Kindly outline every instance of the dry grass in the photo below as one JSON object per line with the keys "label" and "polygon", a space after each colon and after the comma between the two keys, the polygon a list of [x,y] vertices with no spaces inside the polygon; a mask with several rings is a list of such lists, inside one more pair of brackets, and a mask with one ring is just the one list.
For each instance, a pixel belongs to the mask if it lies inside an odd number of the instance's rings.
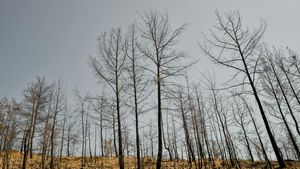
{"label": "dry grass", "polygon": [[[111,157],[98,157],[94,158],[86,158],[86,161],[84,169],[99,169],[103,168],[108,169],[115,169],[119,168],[118,165],[118,159]],[[58,158],[55,158],[56,168],[69,169],[81,169],[81,157],[63,157],[60,164]],[[183,160],[184,161],[162,161],[162,168],[166,169],[177,168],[177,169],[190,168],[187,161]],[[10,165],[10,169],[17,169],[21,168],[22,162],[22,154],[18,152],[15,151],[5,154],[11,156]],[[41,155],[34,155],[32,159],[28,158],[27,168],[33,169],[37,169],[41,168],[40,165],[41,159]],[[247,161],[240,161],[242,168],[252,168],[254,169],[263,168],[267,165],[263,162],[256,162],[253,164],[251,164]],[[125,157],[124,162],[125,160],[125,168],[135,169],[136,159],[133,157]],[[143,158],[142,160],[144,168],[155,168],[155,159],[149,158]],[[287,168],[296,169],[300,169],[300,162],[287,162]],[[215,160],[215,168],[231,168],[223,164],[221,160]],[[2,168],[2,164],[5,153],[0,153],[1,158],[0,159],[0,168]],[[278,166],[274,161],[272,164],[275,169]],[[49,158],[45,166],[49,166]],[[196,168],[194,165],[192,168]],[[207,168],[212,168],[211,166]]]}

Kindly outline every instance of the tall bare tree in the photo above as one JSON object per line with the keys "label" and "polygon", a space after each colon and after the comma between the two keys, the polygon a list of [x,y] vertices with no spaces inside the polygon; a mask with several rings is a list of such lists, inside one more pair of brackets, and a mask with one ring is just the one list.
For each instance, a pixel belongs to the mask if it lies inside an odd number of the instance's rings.
{"label": "tall bare tree", "polygon": [[2,165],[0,162],[0,166],[2,166],[2,169],[9,169],[10,167],[11,155],[12,157],[11,151],[9,151],[13,149],[14,144],[16,144],[17,130],[17,115],[21,110],[21,108],[19,104],[13,99],[9,101],[6,98],[0,99],[0,133],[1,131],[0,138],[0,152],[1,150],[0,158],[2,162]]}
{"label": "tall bare tree", "polygon": [[105,113],[107,105],[107,102],[103,92],[102,96],[100,96],[95,99],[91,100],[91,104],[94,110],[98,116],[99,117],[95,117],[95,119],[98,119],[96,123],[99,126],[100,130],[100,148],[101,152],[100,153],[103,158],[104,156],[104,133],[105,121],[107,121],[106,116],[108,115],[106,114]]}
{"label": "tall bare tree", "polygon": [[53,109],[53,114],[51,131],[50,146],[51,146],[50,153],[50,158],[51,156],[50,163],[50,168],[53,169],[55,168],[54,161],[54,154],[55,142],[55,138],[56,132],[55,134],[56,129],[57,119],[58,114],[63,110],[66,102],[65,97],[63,86],[63,85],[60,79],[54,83],[54,92]]}
{"label": "tall bare tree", "polygon": [[26,168],[27,159],[28,157],[28,152],[30,156],[32,159],[33,153],[33,145],[35,133],[37,126],[39,122],[38,120],[40,116],[42,111],[44,111],[46,103],[47,103],[48,99],[48,92],[51,87],[51,86],[47,84],[45,78],[42,78],[38,76],[36,78],[36,82],[34,82],[30,83],[28,87],[24,90],[25,102],[25,107],[27,108],[28,112],[26,115],[28,119],[27,124],[25,127],[23,146],[24,147],[23,151],[24,151],[23,157],[22,168]]}
{"label": "tall bare tree", "polygon": [[184,100],[183,92],[181,91],[184,89],[179,89],[178,96],[179,106],[178,104],[179,112],[180,112],[183,126],[182,126],[184,131],[185,141],[186,142],[188,158],[190,167],[192,167],[192,161],[195,161],[195,156],[192,144],[191,136],[190,135],[188,123],[189,123],[188,120],[187,114],[188,116],[186,105],[186,100]]}
{"label": "tall bare tree", "polygon": [[90,57],[90,64],[97,77],[102,80],[111,88],[114,93],[116,101],[117,122],[118,126],[118,143],[119,151],[118,155],[119,159],[119,164],[120,168],[124,169],[124,161],[123,152],[122,139],[121,114],[122,116],[121,107],[121,93],[124,87],[121,81],[122,76],[125,65],[125,59],[126,57],[124,53],[124,41],[122,36],[121,27],[116,29],[112,29],[109,34],[106,33],[102,33],[98,40],[99,40],[99,53],[98,57]]}
{"label": "tall bare tree", "polygon": [[259,109],[272,146],[280,167],[285,167],[285,163],[279,149],[276,141],[272,132],[264,110],[262,102],[258,92],[257,86],[255,86],[255,76],[257,69],[257,64],[259,60],[260,56],[257,52],[262,37],[265,31],[265,23],[262,22],[259,27],[251,31],[248,29],[243,27],[241,20],[240,14],[237,12],[230,12],[222,16],[217,12],[217,24],[212,31],[212,36],[211,40],[205,37],[206,44],[207,42],[209,46],[205,44],[201,46],[205,54],[211,58],[213,62],[224,66],[232,69],[236,71],[236,74],[232,78],[239,77],[243,79],[242,83],[236,84],[230,87],[235,87],[248,85],[253,94]]}
{"label": "tall bare tree", "polygon": [[140,154],[140,145],[139,122],[139,114],[143,113],[144,102],[149,95],[149,94],[146,93],[146,89],[148,82],[145,78],[145,70],[143,66],[141,64],[143,57],[139,51],[138,48],[139,43],[138,40],[138,34],[137,29],[135,24],[132,24],[129,29],[128,35],[128,39],[127,39],[125,48],[126,50],[126,55],[129,61],[127,68],[126,68],[128,72],[129,76],[129,80],[127,84],[128,93],[133,102],[129,102],[132,103],[127,105],[132,108],[134,111],[135,120],[136,140],[136,145],[137,165],[138,169],[142,168],[141,167]]}
{"label": "tall bare tree", "polygon": [[164,86],[168,85],[167,80],[168,78],[176,76],[181,73],[181,72],[185,67],[178,64],[179,61],[186,56],[183,52],[179,52],[175,50],[174,46],[178,41],[179,36],[182,34],[185,28],[185,24],[173,30],[171,28],[169,19],[167,15],[164,15],[158,12],[148,11],[150,12],[144,12],[141,16],[143,24],[140,30],[141,32],[141,39],[143,43],[139,47],[139,48],[143,55],[150,60],[153,69],[149,68],[148,70],[153,73],[155,77],[155,81],[157,89],[157,107],[158,129],[158,148],[156,168],[161,168],[162,154],[163,143],[162,136],[162,106],[163,94]]}
{"label": "tall bare tree", "polygon": [[[278,85],[282,95],[288,108],[290,114],[294,122],[296,131],[297,131],[298,135],[300,135],[300,130],[298,122],[296,118],[295,113],[292,107],[291,102],[288,96],[292,94],[297,101],[299,105],[300,101],[293,86],[290,78],[288,74],[290,74],[286,69],[283,62],[283,55],[284,55],[282,51],[274,49],[273,52],[266,47],[265,46],[264,54],[269,66],[267,66],[275,77],[277,85]],[[282,73],[284,74],[284,79],[283,77]],[[291,94],[288,93],[292,92],[291,93]]]}
{"label": "tall bare tree", "polygon": [[234,98],[235,106],[233,108],[233,116],[237,125],[242,129],[242,135],[245,141],[247,150],[248,150],[248,154],[250,157],[251,163],[255,162],[254,161],[254,157],[251,148],[247,129],[247,125],[252,121],[249,121],[247,118],[247,110],[243,110],[240,103],[235,99]]}
{"label": "tall bare tree", "polygon": [[260,144],[260,148],[258,148],[259,146],[255,145],[257,149],[260,149],[263,154],[264,158],[267,163],[269,168],[272,168],[271,163],[268,157],[265,146],[264,146],[261,135],[259,132],[258,127],[254,118],[253,115],[252,111],[253,111],[249,104],[247,102],[245,98],[240,96],[240,98],[243,102],[244,107],[245,107],[249,114],[251,118],[251,120],[255,130],[255,132],[258,138]]}
{"label": "tall bare tree", "polygon": [[50,119],[52,114],[52,110],[53,92],[53,87],[51,87],[51,89],[49,91],[48,102],[46,107],[47,107],[45,120],[44,129],[42,135],[42,150],[41,154],[42,154],[41,164],[41,168],[43,169],[45,168],[47,151],[49,147],[48,148],[49,143],[49,139],[50,135],[48,135],[52,132],[49,132],[51,119]]}
{"label": "tall bare tree", "polygon": [[[282,106],[282,100],[284,100],[292,117],[294,117],[293,119],[295,119],[294,112],[293,111],[290,104],[286,94],[282,83],[282,79],[279,76],[276,70],[275,64],[273,59],[274,59],[269,51],[267,51],[267,61],[264,60],[264,64],[263,66],[265,71],[262,75],[262,83],[264,84],[264,88],[267,94],[272,96],[275,102],[283,122],[287,130],[288,134],[289,137],[291,141],[295,151],[297,155],[298,161],[300,158],[300,151],[292,131],[289,125],[286,117],[284,114]],[[297,121],[296,122],[296,129],[298,128]]]}
{"label": "tall bare tree", "polygon": [[85,108],[87,100],[87,97],[81,95],[79,90],[77,89],[74,90],[74,91],[78,101],[79,106],[78,109],[79,113],[80,111],[81,121],[81,129],[82,137],[81,154],[81,168],[84,168],[86,163],[86,157],[85,159],[86,153],[86,134],[87,136],[85,121],[86,113],[87,113]]}

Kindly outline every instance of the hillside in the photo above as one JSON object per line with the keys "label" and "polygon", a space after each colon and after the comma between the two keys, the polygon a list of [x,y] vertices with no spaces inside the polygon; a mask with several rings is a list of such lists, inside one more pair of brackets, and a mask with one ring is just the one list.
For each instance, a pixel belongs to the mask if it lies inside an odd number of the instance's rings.
{"label": "hillside", "polygon": [[[104,157],[88,158],[88,156],[85,160],[85,169],[101,168],[110,169],[115,169],[119,168],[118,159],[113,157]],[[72,169],[81,169],[81,157],[62,157],[61,162],[59,158],[55,158],[55,168]],[[9,168],[14,169],[21,168],[22,164],[22,155],[24,154],[14,151],[6,155],[10,156],[9,164]],[[173,161],[163,160],[162,164],[162,168],[190,168],[187,160]],[[40,155],[33,155],[32,159],[28,158],[27,168],[34,169],[39,169],[41,164],[41,160],[42,156]],[[241,168],[265,168],[265,162],[256,162],[252,164],[249,162],[244,161],[240,161]],[[144,168],[155,168],[155,159],[149,158],[144,158],[142,163]],[[131,157],[125,157],[125,168],[135,168],[136,162],[135,158]],[[300,162],[287,162],[287,168],[293,168],[295,169],[300,168]],[[222,165],[220,160],[215,160],[215,168],[231,168],[230,166]],[[1,153],[0,164],[0,168],[3,168],[4,153]],[[278,166],[276,162],[273,162],[272,165],[275,169]],[[49,168],[50,157],[46,163],[47,168]],[[213,168],[209,163],[206,168]],[[194,164],[193,164],[192,168],[196,168]],[[234,167],[237,168],[239,167]]]}

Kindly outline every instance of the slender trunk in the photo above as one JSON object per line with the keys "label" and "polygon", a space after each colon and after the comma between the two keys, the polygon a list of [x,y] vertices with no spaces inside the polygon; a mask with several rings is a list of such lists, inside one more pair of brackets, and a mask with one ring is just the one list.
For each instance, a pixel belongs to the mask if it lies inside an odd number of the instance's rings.
{"label": "slender trunk", "polygon": [[[55,128],[53,125],[52,129],[51,136],[51,143],[50,147],[51,145],[50,158],[50,168],[53,169],[54,169],[55,165],[54,167],[54,136]],[[52,124],[54,125],[56,124]]]}
{"label": "slender trunk", "polygon": [[[47,115],[46,123],[44,129],[43,140],[42,151],[42,155],[41,168],[44,169],[45,167],[45,159],[47,148],[48,143],[47,132],[49,120],[49,115]],[[48,114],[50,113],[49,111]]]}
{"label": "slender trunk", "polygon": [[280,67],[284,73],[290,87],[293,94],[296,99],[298,104],[300,105],[300,100],[298,95],[296,91],[295,92],[295,88],[294,88],[290,79],[287,73],[287,72],[284,67],[283,63],[281,63]]}
{"label": "slender trunk", "polygon": [[64,141],[65,137],[64,139],[65,131],[65,126],[67,118],[66,115],[67,111],[67,107],[65,107],[65,109],[63,121],[62,131],[61,140],[60,153],[59,157],[60,155],[60,165],[61,167],[62,156],[64,145]]}
{"label": "slender trunk", "polygon": [[67,140],[67,157],[71,156],[70,155],[70,127],[68,127]]}
{"label": "slender trunk", "polygon": [[[282,94],[283,96],[289,111],[295,124],[297,133],[299,134],[297,135],[300,135],[300,131],[299,126],[293,111],[290,104],[288,99],[284,90],[281,82],[278,76],[272,61],[270,60],[271,67],[276,79],[279,86]],[[298,157],[299,159],[299,156]]]}
{"label": "slender trunk", "polygon": [[244,55],[241,48],[239,44],[237,44],[238,46],[239,51],[244,67],[246,74],[247,77],[254,95],[256,101],[258,105],[258,107],[260,111],[261,116],[262,116],[265,127],[273,148],[275,155],[280,166],[282,168],[286,167],[285,163],[279,149],[277,144],[270,127],[261,102],[254,84],[247,66]]}
{"label": "slender trunk", "polygon": [[[280,104],[279,99],[277,95],[274,87],[270,78],[268,74],[267,75],[266,79],[267,78],[271,88],[271,91],[275,99],[276,103],[277,106],[283,121],[286,128],[288,132],[288,134],[292,142],[294,148],[297,155],[297,159],[300,160],[300,153],[299,148],[292,132],[284,115]],[[281,86],[281,84],[278,85]],[[279,84],[279,81],[278,82]]]}
{"label": "slender trunk", "polygon": [[87,143],[88,139],[87,141],[88,134],[88,130],[87,119],[86,119],[85,123],[85,127],[84,134],[85,132],[84,143],[84,156],[85,166],[87,161],[87,159],[86,161],[87,153]]}
{"label": "slender trunk", "polygon": [[264,157],[268,164],[269,168],[273,168],[272,167],[271,163],[268,157],[264,146],[260,135],[255,121],[251,112],[250,109],[246,103],[246,106],[249,113],[253,124],[255,129],[256,134],[257,134],[261,147]]}
{"label": "slender trunk", "polygon": [[193,116],[193,125],[194,135],[196,142],[196,147],[198,159],[198,167],[201,168],[202,168],[202,161],[204,157],[202,145],[199,133],[199,129],[198,124],[196,120],[197,120],[195,113]]}
{"label": "slender trunk", "polygon": [[[9,118],[8,120],[6,119],[8,121],[7,124],[4,124],[4,134],[3,149],[2,147],[3,153],[2,151],[4,157],[2,159],[2,168],[5,169],[9,169],[10,154],[11,154],[9,150],[11,150],[11,143],[9,143],[13,141],[9,139],[10,135],[10,130],[11,122],[12,118],[10,117]],[[7,114],[9,115],[6,116],[10,116],[9,114],[10,114],[12,110],[11,109],[10,107]],[[0,150],[1,152],[1,148]]]}
{"label": "slender trunk", "polygon": [[[237,108],[236,107],[237,111],[238,112],[233,112],[234,114],[234,118],[235,120],[241,128],[243,133],[244,138],[246,142],[246,146],[248,153],[248,154],[250,157],[251,163],[255,162],[254,161],[254,158],[252,153],[249,141],[247,134],[245,125],[246,125],[244,120],[245,116],[245,114],[243,114],[241,108],[237,102],[235,101]],[[237,114],[239,118],[237,119],[235,114]]]}
{"label": "slender trunk", "polygon": [[[25,142],[26,130],[26,128],[23,133],[21,144],[20,150],[21,154],[24,150],[23,147],[24,149],[24,144],[27,144]],[[29,125],[27,123],[26,122],[25,126]]]}
{"label": "slender trunk", "polygon": [[27,142],[28,140],[28,136],[29,130],[27,131],[25,130],[26,133],[24,138],[24,142],[23,147],[24,145],[23,151],[24,149],[22,164],[22,169],[26,169],[27,164],[28,152],[28,146]]}
{"label": "slender trunk", "polygon": [[88,143],[89,149],[89,153],[91,160],[93,158],[92,154],[91,141],[91,130],[90,132],[91,128],[90,130],[90,125],[87,121],[86,119],[86,123],[88,131],[88,137],[89,145]]}
{"label": "slender trunk", "polygon": [[157,82],[157,92],[158,110],[157,114],[158,118],[158,151],[157,156],[156,169],[160,169],[161,168],[162,154],[162,143],[163,145],[162,138],[162,113],[161,96],[161,88],[160,65],[160,59],[158,49],[156,49],[156,59],[158,63],[157,64],[156,80]]}
{"label": "slender trunk", "polygon": [[[163,134],[162,132],[163,136],[163,141],[165,149],[167,150],[169,155],[170,161],[173,161],[173,158],[170,147],[170,143],[169,141],[167,146],[165,135],[164,126],[162,123],[162,128]],[[167,116],[166,119],[167,130],[166,128],[167,132],[166,130],[167,134],[168,135],[169,135],[168,132],[168,127],[169,129],[168,124],[168,114],[165,116]],[[169,136],[168,137],[169,139]]]}
{"label": "slender trunk", "polygon": [[172,132],[173,140],[173,146],[175,158],[178,162],[179,159],[178,150],[177,145],[177,141],[176,130],[175,125],[174,118],[172,115],[172,124],[173,134]]}
{"label": "slender trunk", "polygon": [[202,146],[200,140],[197,122],[196,111],[195,112],[195,107],[192,102],[191,96],[190,95],[190,91],[188,77],[186,77],[187,89],[188,99],[189,109],[192,119],[192,124],[193,132],[196,144],[196,149],[198,158],[197,162],[194,153],[193,151],[192,153],[194,157],[194,160],[196,168],[197,168],[197,164],[198,162],[198,167],[201,168],[201,162],[200,162],[203,156],[202,151]]}
{"label": "slender trunk", "polygon": [[[118,140],[119,150],[118,154],[119,160],[119,165],[120,169],[124,169],[124,159],[123,154],[122,137],[121,119],[120,102],[119,83],[118,66],[118,57],[116,57],[115,61],[117,68],[115,74],[115,92],[117,107],[117,116],[118,134]],[[118,52],[119,51],[115,52],[118,53]],[[119,45],[118,43],[117,45]],[[116,56],[118,56],[117,54]],[[117,48],[118,50],[118,47]]]}
{"label": "slender trunk", "polygon": [[154,147],[153,138],[150,139],[151,147],[151,156],[153,159],[154,155]]}
{"label": "slender trunk", "polygon": [[36,98],[34,98],[32,108],[32,113],[30,123],[30,128],[28,138],[29,139],[28,142],[29,140],[28,145],[29,143],[27,151],[29,151],[30,157],[31,159],[32,157],[32,151],[33,139],[35,131],[36,120],[37,114],[37,110],[36,110],[38,106],[36,106],[37,102],[36,104]]}
{"label": "slender trunk", "polygon": [[185,135],[185,141],[186,141],[188,157],[190,167],[192,165],[192,161],[195,161],[195,157],[192,149],[191,141],[190,139],[188,126],[186,120],[183,104],[183,100],[181,99],[183,99],[181,93],[179,94],[180,104],[180,109],[183,125],[183,127]]}
{"label": "slender trunk", "polygon": [[[226,123],[226,119],[225,115],[221,112],[220,112],[216,96],[215,90],[213,88],[212,90],[213,94],[214,108],[215,111],[217,115],[217,117],[219,121],[222,128],[221,130],[219,127],[220,132],[222,131],[225,141],[229,156],[231,165],[233,167],[235,166],[234,155],[234,154],[232,150],[232,148],[230,144],[230,139],[227,133],[226,134],[227,125],[223,123]],[[221,117],[221,113],[223,114],[223,118]],[[220,138],[222,138],[221,136]],[[219,123],[218,124],[219,126]]]}
{"label": "slender trunk", "polygon": [[101,155],[103,158],[104,154],[104,144],[103,140],[104,142],[103,137],[103,106],[104,102],[103,97],[101,103],[100,118],[100,134],[101,148]]}
{"label": "slender trunk", "polygon": [[[200,122],[202,136],[205,143],[208,156],[209,161],[211,161],[211,155],[209,147],[209,143],[208,142],[206,128],[205,121],[203,113],[204,112],[201,107],[201,103],[199,94],[196,88],[196,96],[198,111],[198,115],[200,118],[199,122]],[[204,153],[203,156],[205,159]],[[206,168],[206,163],[205,166]]]}
{"label": "slender trunk", "polygon": [[[136,146],[137,164],[137,168],[140,169],[141,169],[140,156],[140,149],[139,132],[139,128],[138,107],[137,88],[136,69],[135,65],[136,59],[135,61],[135,56],[133,53],[132,57],[132,68],[133,82],[134,100],[134,108],[135,118],[136,138]],[[134,47],[132,47],[133,52],[134,52]]]}
{"label": "slender trunk", "polygon": [[250,156],[251,162],[254,162],[254,158],[251,150],[250,145],[246,131],[243,125],[242,128],[244,135],[246,143],[246,145],[248,152]]}
{"label": "slender trunk", "polygon": [[85,144],[85,134],[84,130],[85,132],[84,121],[84,114],[83,101],[81,104],[81,119],[82,135],[82,147],[81,151],[82,149],[81,156],[81,169],[83,169],[83,168],[85,165],[84,148]]}
{"label": "slender trunk", "polygon": [[58,111],[57,110],[58,107],[56,107],[55,113],[54,115],[52,127],[51,132],[51,146],[50,144],[51,148],[50,157],[51,157],[50,164],[50,168],[53,169],[55,168],[54,163],[54,139],[55,133],[56,119]]}
{"label": "slender trunk", "polygon": [[97,151],[97,129],[95,125],[94,132],[94,155],[96,161]]}
{"label": "slender trunk", "polygon": [[[210,118],[209,120],[212,127],[212,130],[215,132],[211,132],[211,138],[213,138],[212,134],[214,133],[214,135],[216,139],[216,144],[217,144],[220,155],[221,156],[222,164],[223,165],[224,160],[227,159],[226,156],[226,150],[225,150],[222,138],[221,132],[219,127],[219,123],[218,122],[213,122]],[[214,158],[216,158],[215,152],[214,149],[215,146],[213,142],[212,141],[211,148],[212,146],[211,155],[211,159],[208,160],[213,162],[212,163],[214,166]],[[215,125],[215,123],[216,123],[217,123],[218,127],[218,132]],[[209,144],[207,144],[207,149],[210,150]],[[219,132],[220,138],[221,141],[219,141],[218,134]],[[207,141],[205,142],[208,142],[207,136],[206,134],[206,139]]]}
{"label": "slender trunk", "polygon": [[113,114],[113,125],[112,123],[113,127],[113,141],[115,153],[116,156],[118,156],[118,151],[116,143],[117,139],[116,140],[116,136],[115,132],[116,134],[115,125],[115,117]]}

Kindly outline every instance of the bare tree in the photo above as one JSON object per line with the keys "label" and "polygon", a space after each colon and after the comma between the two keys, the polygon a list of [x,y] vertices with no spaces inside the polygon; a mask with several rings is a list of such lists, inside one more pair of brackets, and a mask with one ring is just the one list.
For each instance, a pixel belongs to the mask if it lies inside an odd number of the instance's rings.
{"label": "bare tree", "polygon": [[95,122],[99,127],[100,129],[100,147],[101,151],[100,153],[103,158],[104,156],[104,133],[105,121],[107,121],[107,114],[105,114],[106,108],[108,107],[107,103],[108,104],[106,100],[108,99],[106,97],[105,99],[104,91],[102,95],[103,96],[100,96],[95,99],[91,100],[91,104],[95,112],[98,116],[99,117],[95,117],[96,121],[99,123]]}
{"label": "bare tree", "polygon": [[185,105],[187,104],[184,98],[183,94],[182,89],[179,89],[178,96],[179,103],[179,107],[178,107],[180,112],[183,126],[184,131],[185,141],[186,142],[188,158],[190,167],[192,167],[192,161],[195,161],[195,156],[192,144],[192,139],[191,141],[190,135],[188,123],[187,110],[185,109],[187,109]]}
{"label": "bare tree", "polygon": [[[300,130],[298,122],[296,119],[294,110],[293,110],[290,99],[288,98],[289,92],[292,92],[292,94],[299,104],[300,102],[300,101],[293,86],[287,71],[285,69],[283,62],[283,55],[282,51],[274,49],[272,53],[266,46],[264,52],[264,53],[269,63],[269,67],[276,80],[282,95],[288,108],[290,114],[295,124],[296,132],[297,130],[298,135],[300,135]],[[280,73],[284,73],[284,79]],[[276,69],[279,68],[279,70]],[[287,81],[286,83],[284,82]]]}
{"label": "bare tree", "polygon": [[135,24],[132,24],[129,29],[128,35],[128,39],[127,39],[125,48],[126,50],[126,55],[129,61],[128,65],[126,69],[129,75],[129,79],[127,82],[127,90],[129,97],[129,102],[128,106],[133,109],[134,115],[135,116],[136,144],[137,165],[138,169],[142,168],[141,167],[140,154],[140,146],[139,123],[139,114],[144,113],[143,109],[145,106],[145,101],[149,95],[146,90],[148,84],[148,80],[145,77],[145,68],[141,65],[143,57],[143,56],[140,51],[139,53],[138,46],[139,45],[138,38],[138,34],[137,29]]}
{"label": "bare tree", "polygon": [[65,101],[66,103],[64,92],[63,85],[61,81],[62,80],[58,80],[58,81],[54,83],[54,92],[53,109],[53,115],[51,131],[50,146],[51,146],[50,153],[50,158],[51,156],[50,163],[50,168],[53,169],[55,168],[54,161],[54,150],[55,142],[54,144],[55,138],[55,131],[57,120],[58,113],[59,113],[64,109]]}
{"label": "bare tree", "polygon": [[41,164],[41,168],[43,169],[45,168],[45,164],[46,158],[49,142],[49,133],[52,133],[50,132],[49,131],[51,126],[50,125],[51,116],[52,112],[52,108],[53,94],[53,87],[50,88],[49,93],[46,113],[44,130],[42,134],[42,150],[41,154],[42,154]]}
{"label": "bare tree", "polygon": [[[265,70],[263,74],[262,73],[263,80],[262,82],[264,85],[265,90],[268,95],[271,95],[275,101],[282,120],[283,121],[288,133],[288,135],[291,141],[297,155],[297,158],[299,161],[300,157],[300,153],[299,148],[292,132],[288,123],[287,119],[284,114],[282,106],[282,100],[284,100],[292,117],[294,117],[293,120],[296,117],[292,114],[294,114],[286,94],[283,86],[282,81],[277,72],[276,69],[273,58],[270,52],[266,50],[267,57],[267,61],[263,60],[264,61],[263,68]],[[296,129],[298,128],[297,121],[296,122]],[[277,89],[276,85],[277,86],[279,87]],[[282,97],[279,96],[282,95]]]}
{"label": "bare tree", "polygon": [[[169,114],[171,113],[167,112],[166,115],[166,117],[164,117],[166,120],[165,124],[164,122],[162,126],[163,134],[162,132],[163,138],[163,143],[164,147],[168,152],[170,161],[173,161],[173,151],[171,142],[170,138],[171,140],[170,131],[169,133],[170,128],[169,123],[170,125],[169,120]],[[166,125],[166,130],[165,128]]]}
{"label": "bare tree", "polygon": [[157,12],[148,11],[150,12],[144,12],[141,16],[143,23],[141,30],[141,37],[144,43],[139,46],[140,50],[145,57],[149,59],[152,64],[153,70],[151,68],[147,69],[154,74],[157,90],[157,103],[158,131],[158,148],[156,168],[161,168],[162,154],[163,143],[162,136],[162,101],[163,89],[166,84],[167,86],[167,78],[173,77],[178,75],[186,67],[178,65],[179,60],[187,56],[183,52],[179,52],[174,49],[174,45],[178,42],[178,38],[183,32],[185,28],[185,24],[173,30],[172,30],[170,26],[170,22],[168,16]]}
{"label": "bare tree", "polygon": [[85,109],[87,98],[81,95],[79,90],[77,89],[74,90],[74,91],[78,101],[79,107],[78,107],[81,117],[81,127],[82,137],[81,154],[81,168],[84,168],[85,166],[86,158],[85,160],[86,152],[86,133],[87,135],[85,123],[86,109]]}
{"label": "bare tree", "polygon": [[247,130],[246,128],[250,121],[247,118],[247,110],[243,110],[240,103],[235,99],[234,98],[235,106],[233,108],[233,116],[237,125],[242,129],[242,134],[243,138],[245,141],[247,150],[250,157],[251,163],[255,162],[254,161],[254,157],[250,146],[250,143]]}
{"label": "bare tree", "polygon": [[63,153],[64,146],[65,136],[65,131],[67,119],[68,109],[67,104],[64,105],[64,109],[63,112],[64,110],[62,122],[61,126],[62,124],[61,141],[60,147],[59,160],[60,158],[59,168],[61,168],[61,165]]}
{"label": "bare tree", "polygon": [[265,161],[268,163],[269,168],[272,168],[271,164],[266,151],[264,144],[263,144],[261,136],[259,132],[258,127],[252,113],[252,109],[246,101],[245,98],[240,96],[241,100],[243,100],[243,103],[249,114],[251,118],[251,120],[255,130],[255,132],[259,140],[260,145],[260,149],[255,143],[256,148],[260,150],[261,151],[262,151]]}
{"label": "bare tree", "polygon": [[252,92],[254,96],[259,109],[272,146],[280,167],[285,167],[285,163],[283,159],[275,139],[272,132],[263,107],[261,100],[259,96],[257,87],[255,85],[255,81],[256,67],[260,57],[260,55],[256,52],[259,46],[260,42],[265,30],[265,23],[261,23],[260,26],[252,31],[243,28],[242,25],[241,18],[238,12],[229,12],[223,17],[217,12],[217,24],[212,31],[212,39],[205,38],[207,43],[211,46],[204,45],[201,46],[205,54],[208,56],[216,63],[232,69],[236,71],[236,73],[233,78],[242,76],[243,81],[239,84],[235,84],[230,88],[235,87],[249,85]]}
{"label": "bare tree", "polygon": [[1,152],[0,156],[2,163],[2,169],[9,169],[10,167],[11,154],[10,152],[13,148],[14,144],[16,143],[17,131],[17,112],[18,114],[20,110],[21,112],[20,106],[13,98],[10,102],[5,98],[4,98],[0,100],[0,130],[1,134],[0,135],[0,150]]}
{"label": "bare tree", "polygon": [[67,123],[66,128],[67,126],[67,134],[66,143],[67,141],[66,150],[67,148],[66,153],[67,157],[71,157],[69,156],[73,155],[74,146],[78,141],[77,132],[78,134],[77,130],[74,130],[74,126],[77,124],[77,120],[72,120],[73,117],[69,115],[66,117],[68,117],[66,123]]}
{"label": "bare tree", "polygon": [[[233,145],[231,136],[228,127],[229,129],[229,121],[230,117],[228,111],[224,105],[224,99],[222,95],[216,90],[215,82],[212,80],[208,80],[209,86],[210,91],[211,89],[211,103],[213,108],[212,112],[213,112],[217,121],[218,128],[220,136],[220,139],[224,138],[225,144],[229,157],[231,167],[235,167],[237,163],[239,166],[239,161],[238,163],[237,158],[235,147]],[[221,134],[222,132],[223,136],[222,138]]]}
{"label": "bare tree", "polygon": [[24,89],[25,103],[25,107],[30,111],[26,114],[25,114],[28,118],[27,124],[24,131],[25,132],[23,140],[23,145],[21,145],[25,148],[23,150],[24,152],[23,157],[22,168],[25,169],[26,167],[27,160],[28,156],[28,152],[30,156],[32,159],[33,151],[33,142],[36,129],[38,122],[39,124],[38,118],[43,110],[44,110],[48,97],[48,92],[51,87],[51,86],[46,84],[45,78],[40,78],[42,77],[37,76],[37,81],[30,84],[29,85],[25,91]]}
{"label": "bare tree", "polygon": [[97,58],[93,57],[90,57],[90,63],[91,67],[94,71],[99,79],[104,80],[107,85],[111,88],[115,95],[116,103],[117,118],[118,128],[118,137],[119,151],[118,155],[119,159],[119,164],[120,168],[124,169],[124,160],[123,153],[122,138],[121,117],[122,113],[121,112],[121,102],[120,98],[121,93],[124,87],[121,82],[122,75],[125,65],[124,43],[122,37],[121,28],[111,30],[108,36],[104,32],[99,38],[99,55]]}
{"label": "bare tree", "polygon": [[[200,132],[202,136],[203,144],[205,144],[205,148],[202,148],[203,150],[206,148],[206,152],[208,156],[208,160],[213,162],[215,161],[211,159],[211,152],[209,147],[210,147],[208,139],[207,128],[205,116],[205,107],[204,102],[202,97],[203,97],[200,92],[198,88],[195,85],[194,90],[196,98],[197,106],[197,114],[196,118],[198,117],[199,119],[196,124],[198,124],[197,127],[198,125],[200,129],[199,133]],[[206,168],[206,159],[204,159],[204,167]],[[204,155],[204,150],[203,152],[202,157],[205,158]],[[200,138],[199,141],[200,143]],[[200,144],[199,146],[201,146]]]}

